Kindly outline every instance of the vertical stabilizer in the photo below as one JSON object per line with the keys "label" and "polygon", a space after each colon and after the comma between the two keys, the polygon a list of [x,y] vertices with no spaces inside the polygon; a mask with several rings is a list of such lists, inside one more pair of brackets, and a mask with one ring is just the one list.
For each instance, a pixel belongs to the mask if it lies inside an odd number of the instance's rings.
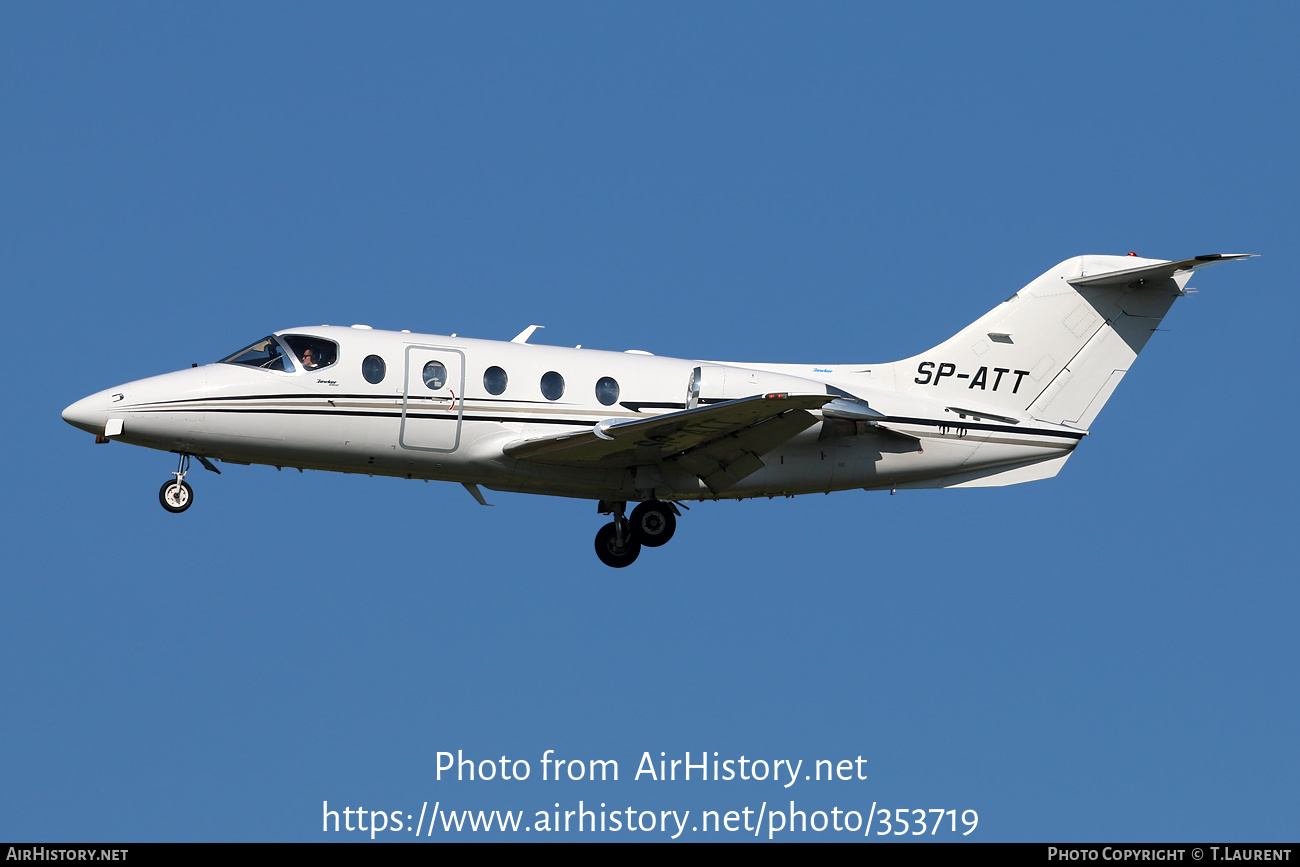
{"label": "vertical stabilizer", "polygon": [[1081,256],[1060,263],[953,337],[932,349],[896,365],[899,390],[965,407],[979,408],[1087,429],[1183,289],[1193,270],[1248,254],[1217,254],[1176,261],[1144,259],[1131,256]]}

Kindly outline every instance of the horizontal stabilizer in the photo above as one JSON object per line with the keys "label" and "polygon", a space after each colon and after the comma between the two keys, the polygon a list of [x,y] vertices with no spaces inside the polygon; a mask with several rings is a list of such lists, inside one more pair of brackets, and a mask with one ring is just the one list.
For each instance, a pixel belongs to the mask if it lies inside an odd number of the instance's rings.
{"label": "horizontal stabilizer", "polygon": [[1083,274],[1077,277],[1067,278],[1067,282],[1076,287],[1085,286],[1096,287],[1126,285],[1134,283],[1159,280],[1173,277],[1177,273],[1193,271],[1226,261],[1252,257],[1257,254],[1209,254],[1188,259],[1108,272],[1092,275]]}

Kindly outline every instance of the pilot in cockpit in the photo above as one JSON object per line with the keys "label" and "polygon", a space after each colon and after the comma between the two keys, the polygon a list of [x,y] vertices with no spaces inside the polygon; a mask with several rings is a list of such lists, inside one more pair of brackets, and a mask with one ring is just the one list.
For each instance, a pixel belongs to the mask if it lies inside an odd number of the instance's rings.
{"label": "pilot in cockpit", "polygon": [[332,366],[337,360],[337,346],[333,341],[302,335],[284,335],[282,339],[299,363],[302,370],[311,372]]}

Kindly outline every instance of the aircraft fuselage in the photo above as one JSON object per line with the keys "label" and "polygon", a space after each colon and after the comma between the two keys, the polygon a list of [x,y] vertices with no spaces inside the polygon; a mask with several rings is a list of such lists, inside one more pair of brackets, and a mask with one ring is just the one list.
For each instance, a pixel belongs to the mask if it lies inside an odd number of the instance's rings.
{"label": "aircraft fuselage", "polygon": [[[782,496],[856,489],[999,486],[1049,478],[1058,472],[1196,270],[1247,255],[1216,254],[1175,261],[1128,256],[1081,256],[1059,263],[951,338],[912,358],[885,364],[812,365],[716,362],[526,343],[536,325],[507,342],[349,327],[309,327],[276,332],[216,363],[116,386],[78,401],[63,412],[64,420],[97,436],[180,454],[177,468],[158,494],[164,509],[188,510],[194,494],[185,480],[191,456],[215,470],[214,461],[458,482],[484,503],[479,486],[506,491],[595,499],[615,519],[596,535],[596,552],[609,566],[628,566],[643,546],[661,546],[673,536],[678,501]],[[629,502],[640,503],[629,518],[622,513]]]}
{"label": "aircraft fuselage", "polygon": [[[114,418],[112,440],[220,461],[479,484],[492,489],[616,501],[721,499],[909,486],[919,481],[1058,456],[1072,449],[1083,433],[1058,426],[959,416],[939,402],[894,391],[893,365],[813,365],[720,363],[616,352],[354,328],[325,326],[278,331],[275,337],[305,336],[337,344],[337,356],[330,365],[311,370],[282,346],[283,371],[230,362],[210,364],[116,386],[79,401],[63,414],[73,424],[100,435]],[[588,429],[602,420],[638,419],[686,409],[694,370],[717,365],[752,383],[752,394],[791,379],[823,393],[828,385],[862,399],[886,417],[877,423],[823,419],[762,456],[762,466],[724,490],[713,491],[688,470],[659,462],[629,467],[567,466],[512,459],[502,449],[511,442]],[[421,375],[429,363],[439,363],[448,371],[439,388],[431,388]],[[618,392],[602,404],[596,383],[612,381]],[[497,383],[484,381],[492,367],[505,373],[503,389]],[[372,357],[382,360],[382,376],[372,362],[369,382],[361,364]],[[562,389],[545,395],[542,379]],[[751,389],[743,380],[736,394]]]}

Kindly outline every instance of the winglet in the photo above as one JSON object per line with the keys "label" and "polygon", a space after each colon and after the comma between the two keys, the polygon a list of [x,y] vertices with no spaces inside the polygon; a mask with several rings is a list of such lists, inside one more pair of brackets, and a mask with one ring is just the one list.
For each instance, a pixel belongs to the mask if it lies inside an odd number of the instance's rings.
{"label": "winglet", "polygon": [[544,328],[545,326],[533,324],[529,326],[521,332],[510,341],[512,343],[523,344],[527,343],[532,334],[539,328]]}

